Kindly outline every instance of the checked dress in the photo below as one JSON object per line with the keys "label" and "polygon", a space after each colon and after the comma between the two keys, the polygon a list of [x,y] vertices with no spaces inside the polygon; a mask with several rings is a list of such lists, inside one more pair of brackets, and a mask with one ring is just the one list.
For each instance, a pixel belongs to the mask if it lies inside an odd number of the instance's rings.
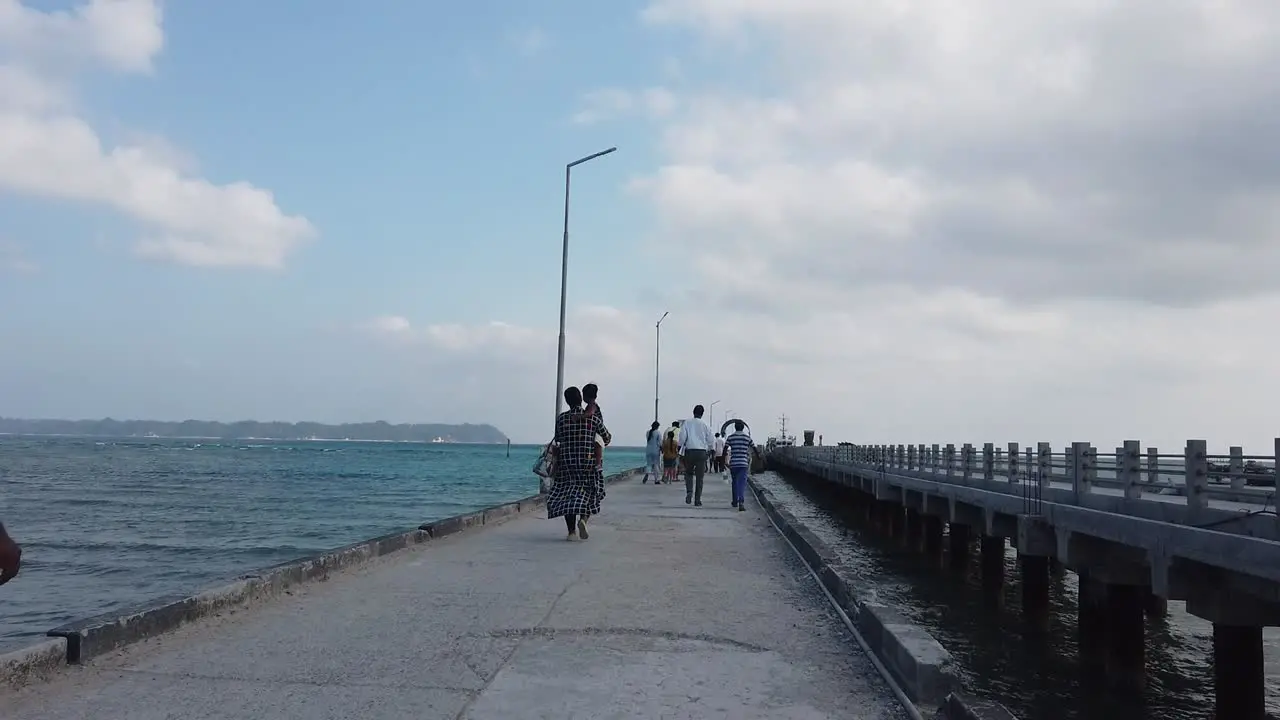
{"label": "checked dress", "polygon": [[555,431],[556,454],[555,469],[555,481],[548,495],[547,504],[548,519],[571,514],[586,516],[599,514],[604,493],[602,474],[595,456],[595,435],[600,435],[606,443],[611,442],[611,435],[597,411],[589,413],[580,408],[573,408],[558,414]]}

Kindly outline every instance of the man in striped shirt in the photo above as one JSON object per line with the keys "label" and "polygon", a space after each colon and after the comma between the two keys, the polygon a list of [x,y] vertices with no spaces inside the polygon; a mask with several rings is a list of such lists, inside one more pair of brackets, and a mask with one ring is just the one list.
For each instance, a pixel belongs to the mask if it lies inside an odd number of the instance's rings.
{"label": "man in striped shirt", "polygon": [[734,420],[734,432],[727,437],[725,441],[728,457],[728,464],[732,480],[732,492],[733,506],[738,508],[740,512],[745,510],[745,493],[754,445],[749,435],[744,432],[744,423],[740,420]]}

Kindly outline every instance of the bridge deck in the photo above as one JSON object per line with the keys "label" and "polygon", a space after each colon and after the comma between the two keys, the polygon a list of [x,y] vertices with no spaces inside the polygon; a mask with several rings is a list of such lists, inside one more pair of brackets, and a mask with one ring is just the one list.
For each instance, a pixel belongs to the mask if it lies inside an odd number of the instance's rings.
{"label": "bridge deck", "polygon": [[727,483],[709,477],[704,508],[684,506],[682,487],[643,485],[634,480],[613,486],[587,542],[566,543],[562,520],[547,521],[541,513],[408,549],[295,591],[291,596],[197,624],[69,669],[55,680],[0,698],[6,719],[135,718],[531,718],[813,718],[904,718],[906,714],[825,601],[818,587],[751,499],[747,514],[730,509]]}

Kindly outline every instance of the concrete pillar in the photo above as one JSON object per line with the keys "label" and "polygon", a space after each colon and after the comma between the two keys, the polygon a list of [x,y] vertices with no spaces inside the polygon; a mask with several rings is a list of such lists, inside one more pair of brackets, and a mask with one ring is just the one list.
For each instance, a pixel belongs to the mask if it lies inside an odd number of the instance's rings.
{"label": "concrete pillar", "polygon": [[1123,687],[1138,690],[1145,686],[1145,637],[1144,608],[1149,591],[1146,587],[1129,585],[1109,585],[1106,592],[1107,654],[1107,670],[1109,678],[1116,684]]}
{"label": "concrete pillar", "polygon": [[951,566],[955,568],[963,568],[967,565],[971,532],[968,526],[953,522],[949,524],[949,553]]}
{"label": "concrete pillar", "polygon": [[1213,623],[1214,669],[1216,700],[1216,717],[1220,720],[1262,720],[1266,717],[1265,704],[1265,681],[1262,636],[1262,628],[1257,626],[1236,626]]}
{"label": "concrete pillar", "polygon": [[902,506],[892,502],[886,502],[885,504],[888,517],[887,531],[890,536],[896,538],[904,535],[905,517],[904,510]]}
{"label": "concrete pillar", "polygon": [[982,579],[983,587],[989,590],[997,590],[1001,588],[1004,580],[1005,538],[1001,537],[983,535],[980,544]]}
{"label": "concrete pillar", "polygon": [[1145,609],[1147,617],[1153,619],[1162,619],[1168,616],[1168,600],[1153,593],[1147,592],[1146,599]]}
{"label": "concrete pillar", "polygon": [[923,529],[923,520],[919,511],[913,508],[907,508],[906,513],[904,538],[908,547],[914,550],[919,548]]}
{"label": "concrete pillar", "polygon": [[940,557],[942,553],[944,530],[944,523],[940,517],[929,515],[923,517],[924,551],[931,558]]}
{"label": "concrete pillar", "polygon": [[1050,582],[1049,557],[1041,556],[1019,555],[1022,583],[1022,605],[1024,616],[1030,620],[1047,619],[1049,606],[1049,588]]}
{"label": "concrete pillar", "polygon": [[1107,593],[1107,586],[1101,582],[1090,577],[1085,573],[1079,573],[1078,612],[1078,627],[1080,660],[1087,665],[1101,664],[1105,639],[1108,630],[1106,609]]}

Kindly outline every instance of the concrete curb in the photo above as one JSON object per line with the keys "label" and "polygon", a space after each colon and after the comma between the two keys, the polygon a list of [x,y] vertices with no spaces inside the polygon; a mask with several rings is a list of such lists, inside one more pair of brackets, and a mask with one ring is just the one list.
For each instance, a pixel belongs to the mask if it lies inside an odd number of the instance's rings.
{"label": "concrete curb", "polygon": [[959,684],[952,667],[953,661],[950,653],[925,630],[909,622],[890,607],[860,600],[853,571],[841,563],[835,553],[794,515],[779,505],[771,492],[751,477],[749,483],[759,502],[819,577],[822,583],[858,628],[860,633],[911,700],[919,706],[940,708],[936,717],[940,720],[1017,720],[1007,709],[992,703],[971,701],[955,692]]}
{"label": "concrete curb", "polygon": [[0,655],[0,688],[15,689],[45,678],[59,670],[66,663],[66,639],[58,638],[44,641],[38,644],[5,654]]}
{"label": "concrete curb", "polygon": [[[48,631],[47,635],[58,639],[0,657],[0,685],[19,686],[40,675],[36,670],[51,669],[57,665],[82,663],[94,657],[126,645],[157,636],[191,622],[220,612],[278,596],[295,585],[328,578],[329,574],[404,549],[485,525],[497,524],[545,506],[544,495],[535,496],[424,524],[415,529],[366,540],[317,555],[276,565],[246,574],[229,583],[188,596],[167,596],[120,611],[75,621]],[[639,471],[632,469],[605,478],[610,484],[634,478]]]}
{"label": "concrete curb", "polygon": [[997,703],[966,698],[957,693],[951,693],[935,716],[934,720],[1018,720],[1008,709]]}

